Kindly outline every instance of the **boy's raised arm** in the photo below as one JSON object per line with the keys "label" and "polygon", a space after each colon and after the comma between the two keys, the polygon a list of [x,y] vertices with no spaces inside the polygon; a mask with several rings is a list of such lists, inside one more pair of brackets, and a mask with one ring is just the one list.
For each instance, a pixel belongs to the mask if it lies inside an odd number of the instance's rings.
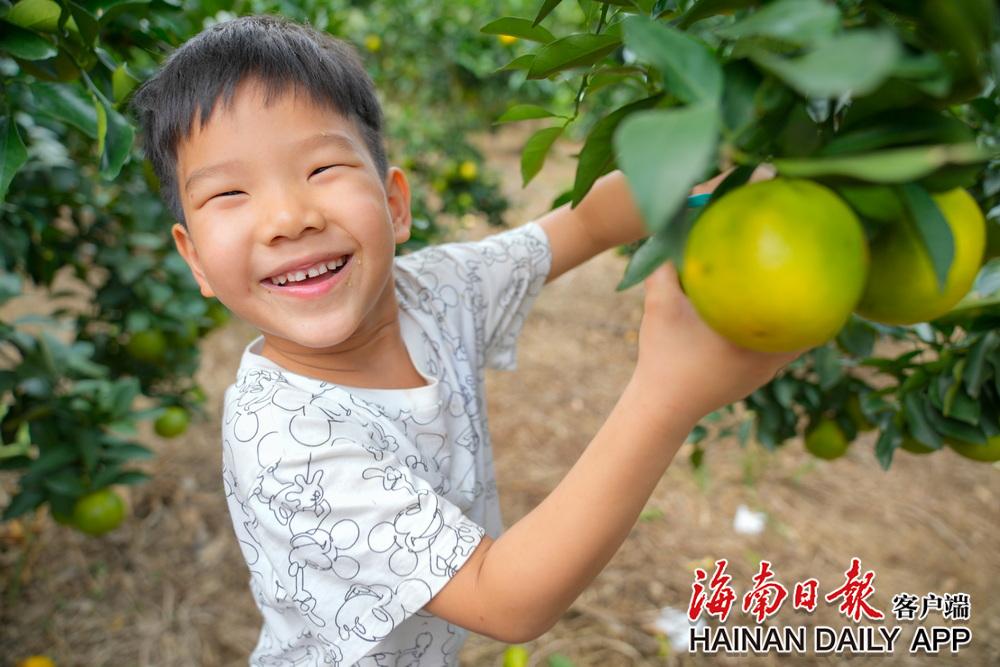
{"label": "boy's raised arm", "polygon": [[[641,239],[649,234],[643,223],[642,218],[624,174],[617,170],[600,178],[575,209],[566,204],[546,214],[537,221],[547,234],[552,252],[552,267],[546,280],[547,284],[562,274],[606,250]],[[710,193],[729,174],[729,170],[693,187],[691,194]],[[762,166],[750,180],[754,181],[771,177],[770,168]]]}
{"label": "boy's raised arm", "polygon": [[485,538],[466,563],[426,607],[432,613],[471,630],[511,643],[530,640],[548,631],[618,551],[651,494],[689,432],[702,416],[721,406],[742,398],[771,378],[780,367],[790,362],[797,354],[763,354],[736,347],[713,332],[698,317],[680,289],[675,271],[667,264],[645,280],[645,310],[640,328],[638,362],[632,377],[603,426],[557,487],[535,508],[493,542]]}

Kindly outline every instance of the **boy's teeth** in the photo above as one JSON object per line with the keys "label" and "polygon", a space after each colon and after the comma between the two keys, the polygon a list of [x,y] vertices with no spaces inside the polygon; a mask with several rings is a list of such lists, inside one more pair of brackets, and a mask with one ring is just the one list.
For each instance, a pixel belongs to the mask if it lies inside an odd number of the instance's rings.
{"label": "boy's teeth", "polygon": [[341,267],[347,261],[347,256],[342,256],[336,260],[319,263],[302,271],[290,272],[280,276],[271,277],[270,280],[274,285],[283,285],[287,282],[295,282],[303,280],[308,277],[314,277]]}

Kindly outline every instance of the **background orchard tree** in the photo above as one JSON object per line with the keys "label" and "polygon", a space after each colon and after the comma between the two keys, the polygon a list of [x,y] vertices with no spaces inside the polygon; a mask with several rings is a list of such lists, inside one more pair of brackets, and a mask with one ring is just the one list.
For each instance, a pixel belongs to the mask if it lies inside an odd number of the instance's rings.
{"label": "background orchard tree", "polygon": [[[752,432],[770,449],[805,431],[809,450],[828,459],[843,454],[860,430],[879,429],[874,456],[888,469],[897,448],[927,454],[948,445],[969,459],[1000,460],[1000,263],[990,260],[1000,252],[1000,51],[998,10],[991,0],[644,0],[563,2],[547,0],[529,14],[498,18],[481,28],[484,32],[514,35],[535,44],[504,67],[525,72],[528,79],[556,83],[574,92],[572,102],[514,104],[498,121],[549,120],[524,145],[521,166],[525,184],[541,170],[551,146],[566,135],[583,137],[574,184],[553,205],[577,205],[599,177],[618,166],[626,175],[652,234],[633,249],[619,289],[632,287],[669,259],[683,269],[685,243],[698,217],[729,192],[744,185],[758,165],[771,164],[779,177],[808,179],[832,189],[858,216],[869,240],[876,240],[904,218],[913,226],[939,285],[943,285],[956,259],[956,237],[935,197],[954,188],[968,189],[988,219],[985,261],[971,292],[949,312],[930,321],[899,327],[853,315],[834,340],[805,354],[778,377],[745,400],[749,419],[736,424],[711,414],[690,436],[696,444],[713,429],[746,442]],[[691,186],[723,172],[728,173],[704,208],[684,205]],[[553,16],[577,18],[577,31],[558,32],[547,27]],[[696,446],[692,461],[698,466],[704,453]]]}

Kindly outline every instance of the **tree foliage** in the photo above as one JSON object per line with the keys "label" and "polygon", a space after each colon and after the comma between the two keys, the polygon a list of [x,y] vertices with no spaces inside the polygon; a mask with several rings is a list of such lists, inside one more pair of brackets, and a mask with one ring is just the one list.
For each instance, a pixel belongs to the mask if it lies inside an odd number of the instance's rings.
{"label": "tree foliage", "polygon": [[[600,176],[620,167],[627,177],[651,235],[632,249],[619,290],[639,283],[666,260],[681,266],[686,235],[703,209],[684,205],[691,186],[731,169],[708,203],[746,182],[759,164],[773,164],[779,176],[809,178],[832,188],[853,208],[872,237],[894,212],[911,215],[941,283],[955,258],[950,228],[928,194],[957,187],[968,188],[988,217],[991,260],[1000,230],[1000,15],[991,0],[583,0],[538,2],[530,15],[494,20],[533,30],[539,46],[507,65],[527,71],[527,78],[554,82],[574,91],[573,102],[511,107],[501,120],[553,119],[528,140],[521,160],[526,183],[542,169],[548,151],[558,138],[574,132],[583,137],[573,185],[555,204],[578,204]],[[879,429],[874,456],[887,468],[900,444],[909,437],[934,450],[950,439],[979,444],[1000,434],[1000,348],[995,331],[1000,320],[1000,263],[986,263],[972,291],[954,311],[937,321],[909,327],[887,326],[853,316],[833,342],[809,352],[745,401],[758,441],[773,449],[823,418],[834,418],[851,440],[868,421]],[[567,34],[539,33],[554,10],[574,13],[577,25]],[[695,429],[691,439],[698,444],[719,420],[716,414]],[[748,423],[722,428],[745,443],[751,432]]]}

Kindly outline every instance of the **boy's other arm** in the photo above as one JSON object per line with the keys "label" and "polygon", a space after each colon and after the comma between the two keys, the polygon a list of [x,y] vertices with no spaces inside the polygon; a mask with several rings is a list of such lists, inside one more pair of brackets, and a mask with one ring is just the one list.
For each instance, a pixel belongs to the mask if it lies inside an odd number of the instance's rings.
{"label": "boy's other arm", "polygon": [[645,280],[644,312],[639,333],[639,355],[634,373],[604,424],[555,489],[537,506],[494,541],[486,537],[459,571],[426,606],[428,611],[455,624],[508,643],[528,641],[548,631],[609,562],[629,534],[646,502],[691,429],[705,414],[748,395],[799,354],[758,354],[735,346],[704,325],[681,290],[675,270],[668,263]]}
{"label": "boy's other arm", "polygon": [[[644,238],[649,234],[623,172],[616,170],[600,178],[575,209],[566,204],[539,218],[538,223],[547,233],[552,253],[552,264],[546,283],[606,250]],[[692,188],[691,194],[711,193],[732,170],[728,170]],[[772,176],[769,167],[762,166],[753,174],[752,182]]]}

